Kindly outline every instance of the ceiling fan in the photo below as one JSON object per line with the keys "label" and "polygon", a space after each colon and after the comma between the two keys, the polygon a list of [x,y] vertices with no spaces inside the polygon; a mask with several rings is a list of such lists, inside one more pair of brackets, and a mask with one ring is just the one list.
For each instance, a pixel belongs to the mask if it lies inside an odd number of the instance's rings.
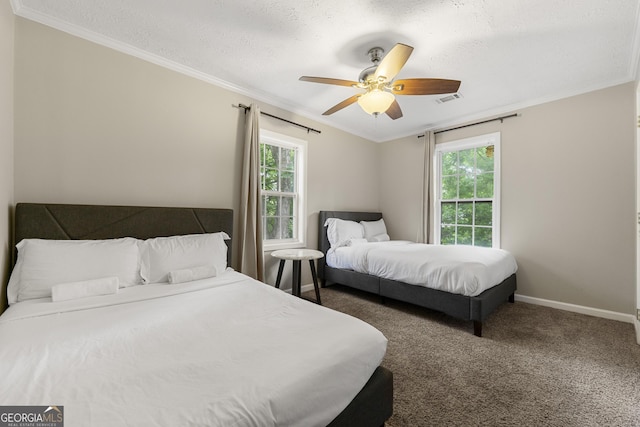
{"label": "ceiling fan", "polygon": [[457,80],[438,79],[428,78],[394,79],[405,64],[414,48],[399,42],[382,58],[384,51],[381,47],[374,47],[367,52],[374,65],[363,70],[359,76],[359,81],[354,81],[320,77],[301,76],[299,80],[304,81],[342,86],[354,87],[366,91],[352,96],[339,103],[323,113],[323,115],[330,115],[356,102],[368,113],[375,116],[385,112],[393,121],[403,116],[402,111],[394,95],[428,95],[452,93],[457,92],[461,82]]}

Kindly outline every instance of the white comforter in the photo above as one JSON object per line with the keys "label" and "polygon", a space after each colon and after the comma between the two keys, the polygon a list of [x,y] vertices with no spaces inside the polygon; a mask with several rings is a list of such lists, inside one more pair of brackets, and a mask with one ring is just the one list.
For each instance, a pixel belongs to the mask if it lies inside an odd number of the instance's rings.
{"label": "white comforter", "polygon": [[485,290],[498,284],[517,271],[516,259],[506,250],[468,246],[440,245],[421,244],[405,241],[391,241],[389,242],[365,243],[331,249],[327,255],[327,264],[332,267],[352,270],[384,278],[468,296],[477,296]]}
{"label": "white comforter", "polygon": [[49,298],[14,304],[0,318],[0,405],[63,405],[67,426],[324,426],[339,414],[360,390],[382,360],[386,350],[386,339],[378,330],[359,320],[289,295],[229,269],[219,277],[177,285],[146,285],[123,289],[118,294],[53,303]]}

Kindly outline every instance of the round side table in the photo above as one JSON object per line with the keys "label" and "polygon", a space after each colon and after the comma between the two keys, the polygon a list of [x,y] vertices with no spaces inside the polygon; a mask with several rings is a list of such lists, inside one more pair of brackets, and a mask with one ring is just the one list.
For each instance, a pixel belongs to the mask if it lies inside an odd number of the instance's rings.
{"label": "round side table", "polygon": [[290,260],[293,262],[292,283],[292,294],[299,297],[301,293],[301,261],[308,260],[309,262],[315,290],[316,300],[315,302],[321,305],[321,301],[315,265],[315,260],[324,257],[323,252],[311,249],[285,249],[283,250],[276,250],[270,254],[274,257],[280,259],[276,283],[275,287],[279,289],[284,267],[286,260]]}

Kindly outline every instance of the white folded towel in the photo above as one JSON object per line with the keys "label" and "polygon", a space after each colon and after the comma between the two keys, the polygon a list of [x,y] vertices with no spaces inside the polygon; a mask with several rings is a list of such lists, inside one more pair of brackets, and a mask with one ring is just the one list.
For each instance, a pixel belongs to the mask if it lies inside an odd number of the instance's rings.
{"label": "white folded towel", "polygon": [[390,236],[388,234],[384,233],[372,237],[371,240],[373,242],[379,242],[388,241],[390,240]]}
{"label": "white folded towel", "polygon": [[217,276],[217,271],[216,267],[212,266],[201,266],[193,268],[177,270],[169,272],[168,277],[169,283],[174,284],[203,279]]}
{"label": "white folded towel", "polygon": [[347,246],[354,246],[362,244],[368,243],[368,240],[365,238],[352,238],[347,242]]}
{"label": "white folded towel", "polygon": [[95,279],[83,281],[73,282],[54,285],[52,288],[52,300],[56,302],[93,296],[116,294],[119,288],[119,281],[118,277],[107,277],[105,278]]}

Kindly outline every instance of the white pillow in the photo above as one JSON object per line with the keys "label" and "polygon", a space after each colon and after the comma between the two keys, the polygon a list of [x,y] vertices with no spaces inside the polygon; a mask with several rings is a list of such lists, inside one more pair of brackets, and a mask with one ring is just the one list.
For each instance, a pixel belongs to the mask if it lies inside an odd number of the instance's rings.
{"label": "white pillow", "polygon": [[140,254],[136,238],[126,238],[101,240],[64,240],[24,239],[17,245],[18,258],[9,282],[7,293],[10,304],[24,300],[51,296],[51,288],[57,284],[83,281],[115,276],[119,281],[121,287],[140,285]]}
{"label": "white pillow", "polygon": [[374,241],[373,238],[378,235],[387,234],[386,226],[382,218],[376,221],[361,221],[360,223],[364,230],[364,237],[369,241]]}
{"label": "white pillow", "polygon": [[325,221],[325,225],[327,228],[327,236],[332,248],[346,246],[351,239],[357,239],[364,238],[364,233],[362,225],[354,221],[343,220],[336,218],[329,218]]}
{"label": "white pillow", "polygon": [[169,272],[200,267],[214,267],[217,272],[223,272],[227,266],[227,246],[224,240],[228,240],[229,236],[223,232],[215,233],[199,234],[153,238],[140,242],[141,254],[141,275],[145,283],[164,283],[169,281]]}

